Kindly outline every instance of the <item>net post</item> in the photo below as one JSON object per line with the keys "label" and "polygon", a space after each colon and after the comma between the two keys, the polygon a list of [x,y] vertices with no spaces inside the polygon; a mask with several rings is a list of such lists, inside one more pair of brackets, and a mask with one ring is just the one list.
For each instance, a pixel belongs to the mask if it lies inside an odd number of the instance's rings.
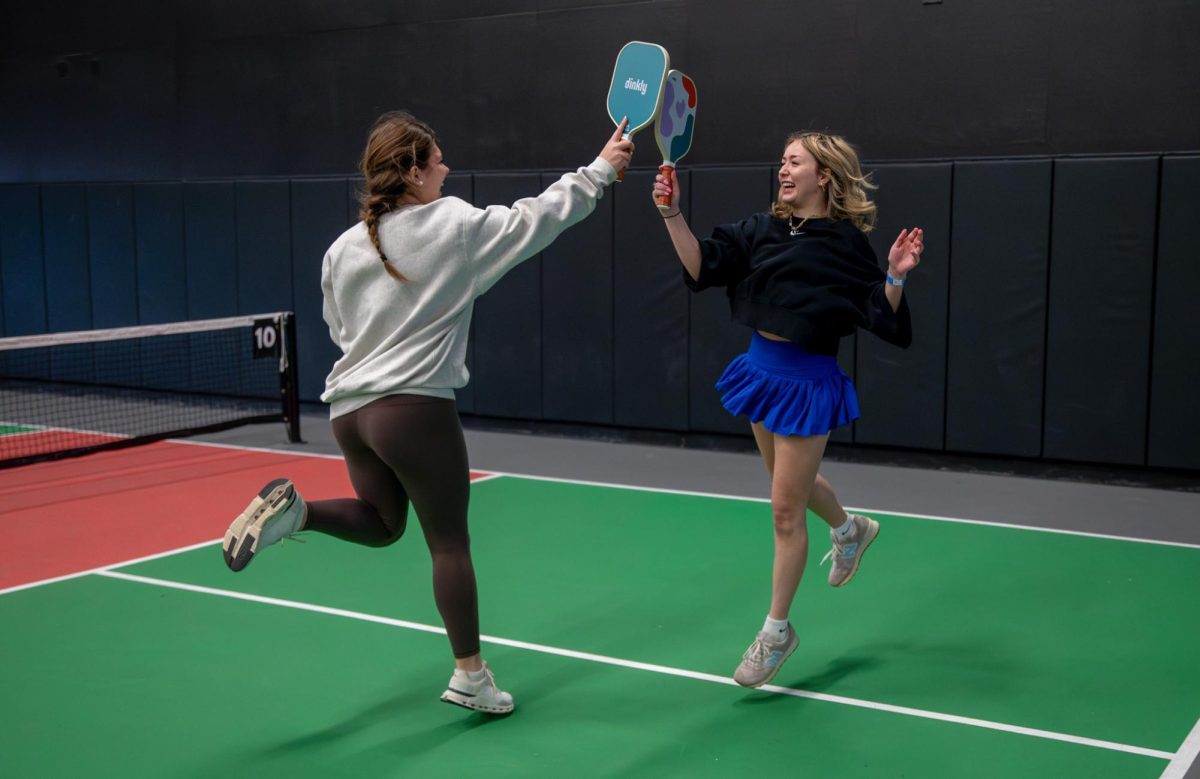
{"label": "net post", "polygon": [[291,311],[281,314],[280,330],[283,337],[283,360],[280,373],[280,389],[283,417],[287,430],[289,443],[301,443],[300,418],[295,317]]}

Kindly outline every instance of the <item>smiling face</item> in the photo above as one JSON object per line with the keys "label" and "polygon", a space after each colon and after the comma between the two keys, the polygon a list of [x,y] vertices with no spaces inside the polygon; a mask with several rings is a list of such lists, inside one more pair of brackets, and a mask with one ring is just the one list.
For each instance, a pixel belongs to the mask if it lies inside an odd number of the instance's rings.
{"label": "smiling face", "polygon": [[797,216],[822,216],[827,209],[826,196],[823,188],[827,183],[831,171],[819,168],[817,161],[800,140],[794,140],[785,149],[780,165],[778,176],[780,187],[778,197],[779,202],[790,209]]}

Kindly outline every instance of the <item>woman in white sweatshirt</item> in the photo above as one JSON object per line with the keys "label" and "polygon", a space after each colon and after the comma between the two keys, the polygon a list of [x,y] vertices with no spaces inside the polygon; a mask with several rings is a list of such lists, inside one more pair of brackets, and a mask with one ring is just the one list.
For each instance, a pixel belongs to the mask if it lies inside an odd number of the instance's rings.
{"label": "woman in white sweatshirt", "polygon": [[241,571],[262,548],[301,530],[313,530],[367,546],[387,546],[405,532],[409,502],[413,505],[432,556],[435,597],[457,664],[441,700],[483,712],[503,714],[513,710],[512,696],[498,689],[480,653],[476,582],[471,558],[467,522],[469,479],[467,454],[453,394],[469,380],[465,360],[474,300],[494,285],[507,271],[546,248],[559,234],[591,213],[606,188],[629,162],[633,147],[620,125],[591,164],[563,176],[538,197],[519,200],[510,207],[476,208],[460,199],[440,195],[448,170],[432,128],[404,112],[382,115],[370,131],[360,167],[366,182],[359,222],[336,240],[323,260],[324,317],[342,354],[329,373],[322,399],[331,405],[332,428],[347,465],[356,498],[305,502],[287,478],[267,484],[229,528],[223,544],[224,560],[233,571]]}

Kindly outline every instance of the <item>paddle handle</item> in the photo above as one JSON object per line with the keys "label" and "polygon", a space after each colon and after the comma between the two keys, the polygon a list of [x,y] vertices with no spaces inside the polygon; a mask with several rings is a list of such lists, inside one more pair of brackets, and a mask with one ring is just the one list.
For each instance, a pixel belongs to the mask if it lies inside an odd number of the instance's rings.
{"label": "paddle handle", "polygon": [[[618,183],[623,182],[625,170],[624,168],[617,172],[616,182]],[[630,133],[624,133],[622,136],[622,140],[628,140],[632,137]]]}
{"label": "paddle handle", "polygon": [[[665,212],[670,210],[671,204],[671,196],[660,196],[656,198],[656,204],[660,211]],[[669,180],[673,180],[674,165],[666,162],[659,166],[660,173]]]}

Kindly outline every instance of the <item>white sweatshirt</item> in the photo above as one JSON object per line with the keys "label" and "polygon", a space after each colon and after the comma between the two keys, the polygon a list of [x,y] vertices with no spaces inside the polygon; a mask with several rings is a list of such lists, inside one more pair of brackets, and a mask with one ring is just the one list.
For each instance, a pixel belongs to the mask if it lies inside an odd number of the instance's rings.
{"label": "white sweatshirt", "polygon": [[494,285],[507,271],[546,248],[560,233],[589,215],[615,176],[614,168],[599,156],[588,166],[564,175],[537,197],[518,200],[512,207],[491,206],[481,210],[455,197],[444,197],[427,204],[406,206],[383,216],[377,225],[380,243],[389,260],[408,281],[400,282],[387,273],[362,221],[343,233],[327,251],[322,265],[323,314],[333,340],[343,352],[327,378],[322,400],[331,404],[331,419],[347,414],[379,398],[398,393],[454,398],[454,389],[467,385],[466,350],[474,300]]}

